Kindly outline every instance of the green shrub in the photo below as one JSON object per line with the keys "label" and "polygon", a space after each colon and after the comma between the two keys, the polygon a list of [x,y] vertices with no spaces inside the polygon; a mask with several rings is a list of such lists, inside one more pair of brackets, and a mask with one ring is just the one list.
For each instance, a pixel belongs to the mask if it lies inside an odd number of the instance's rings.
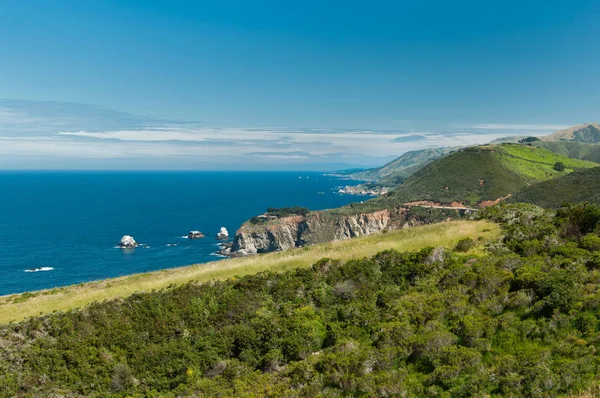
{"label": "green shrub", "polygon": [[272,219],[281,218],[294,215],[299,215],[304,216],[311,212],[308,208],[301,207],[295,206],[297,207],[273,208],[268,208],[265,214],[258,216],[254,216],[248,221],[253,224],[263,224],[267,222]]}
{"label": "green shrub", "polygon": [[530,143],[538,141],[540,141],[541,140],[537,137],[533,136],[529,136],[529,137],[524,138],[520,140],[519,139],[519,143]]}
{"label": "green shrub", "polygon": [[460,239],[456,245],[454,250],[460,252],[466,252],[476,246],[476,242],[471,238],[466,238]]}
{"label": "green shrub", "polygon": [[580,239],[580,247],[590,251],[600,251],[600,237],[594,234],[587,234]]}
{"label": "green shrub", "polygon": [[553,169],[560,172],[564,171],[566,167],[565,167],[564,163],[560,162],[556,162],[553,167]]}

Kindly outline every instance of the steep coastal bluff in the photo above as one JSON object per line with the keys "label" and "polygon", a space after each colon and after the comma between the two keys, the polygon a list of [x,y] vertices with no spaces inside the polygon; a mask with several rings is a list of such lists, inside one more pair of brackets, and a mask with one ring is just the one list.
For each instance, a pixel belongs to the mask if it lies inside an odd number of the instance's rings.
{"label": "steep coastal bluff", "polygon": [[284,250],[329,241],[350,239],[354,237],[403,228],[460,218],[464,217],[468,210],[460,209],[442,209],[418,207],[398,206],[392,208],[355,214],[343,214],[327,211],[312,212],[305,215],[294,215],[271,220],[266,223],[256,224],[249,222],[244,223],[237,231],[231,246],[223,248],[222,254],[234,257]]}

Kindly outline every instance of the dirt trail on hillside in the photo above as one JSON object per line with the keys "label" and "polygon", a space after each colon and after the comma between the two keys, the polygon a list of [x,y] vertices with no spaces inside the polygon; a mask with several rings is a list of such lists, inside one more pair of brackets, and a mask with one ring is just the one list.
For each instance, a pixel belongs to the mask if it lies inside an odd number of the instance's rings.
{"label": "dirt trail on hillside", "polygon": [[437,208],[442,209],[465,210],[470,210],[475,211],[479,209],[475,208],[471,208],[459,202],[455,202],[448,204],[443,204],[430,201],[416,201],[412,202],[408,202],[403,204],[404,206],[411,207],[418,207]]}
{"label": "dirt trail on hillside", "polygon": [[497,204],[511,197],[513,195],[511,194],[506,195],[508,196],[500,197],[494,200],[483,201],[479,203],[477,208],[465,206],[462,202],[453,202],[449,204],[443,204],[435,202],[429,201],[417,201],[404,203],[403,205],[409,207],[422,207],[444,209],[465,210],[476,211],[482,208],[492,206]]}

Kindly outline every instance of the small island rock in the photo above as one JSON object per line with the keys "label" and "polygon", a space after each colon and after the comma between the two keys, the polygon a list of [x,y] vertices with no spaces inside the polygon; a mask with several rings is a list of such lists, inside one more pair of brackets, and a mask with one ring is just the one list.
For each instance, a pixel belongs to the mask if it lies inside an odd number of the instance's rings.
{"label": "small island rock", "polygon": [[219,232],[217,234],[216,238],[219,239],[228,239],[229,235],[229,234],[226,228],[225,227],[221,227]]}
{"label": "small island rock", "polygon": [[124,248],[134,248],[138,246],[138,244],[134,239],[132,236],[126,235],[125,236],[124,235],[120,241],[119,246],[119,247]]}
{"label": "small island rock", "polygon": [[205,237],[205,236],[202,232],[198,231],[190,231],[188,235],[188,239],[200,239]]}

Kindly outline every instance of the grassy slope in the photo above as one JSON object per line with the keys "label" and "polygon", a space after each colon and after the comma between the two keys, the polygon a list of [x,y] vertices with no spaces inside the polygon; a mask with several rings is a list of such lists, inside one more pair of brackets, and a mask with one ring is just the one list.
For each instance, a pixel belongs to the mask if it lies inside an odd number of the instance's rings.
{"label": "grassy slope", "polygon": [[[501,145],[502,160],[503,164],[512,171],[536,182],[543,181],[562,176],[569,172],[579,169],[590,168],[598,165],[593,162],[571,158],[558,154],[546,149],[523,145],[509,145]],[[566,167],[566,171],[560,172],[552,169],[556,162],[562,162]]]}
{"label": "grassy slope", "polygon": [[322,258],[348,259],[367,257],[388,249],[407,251],[415,250],[428,246],[451,246],[461,238],[469,236],[490,239],[499,235],[499,226],[489,222],[456,221],[446,223],[430,225],[392,232],[361,237],[346,241],[340,241],[251,257],[234,259],[112,279],[26,294],[0,297],[0,323],[21,320],[32,316],[81,307],[96,301],[125,297],[137,292],[147,292],[193,281],[221,280],[237,276],[252,274],[267,270],[274,271],[283,271],[295,268],[310,266]]}
{"label": "grassy slope", "polygon": [[[421,200],[430,200],[443,203],[448,203],[456,201],[472,205],[484,200],[493,200],[516,192],[527,186],[566,174],[576,169],[596,167],[595,163],[564,157],[545,149],[513,144],[497,146],[471,147],[433,162],[409,178],[388,197],[378,199],[379,203],[393,202],[400,203]],[[557,161],[564,163],[568,169],[562,172],[557,172],[552,168]]]}
{"label": "grassy slope", "polygon": [[552,208],[558,208],[564,203],[575,203],[585,201],[600,204],[600,167],[590,169],[580,170],[559,178],[546,181],[525,188],[516,194],[511,200],[515,201],[533,203],[543,207]]}
{"label": "grassy slope", "polygon": [[600,144],[596,144],[568,141],[540,141],[532,143],[532,145],[550,150],[558,154],[572,158],[586,160],[600,163]]}

